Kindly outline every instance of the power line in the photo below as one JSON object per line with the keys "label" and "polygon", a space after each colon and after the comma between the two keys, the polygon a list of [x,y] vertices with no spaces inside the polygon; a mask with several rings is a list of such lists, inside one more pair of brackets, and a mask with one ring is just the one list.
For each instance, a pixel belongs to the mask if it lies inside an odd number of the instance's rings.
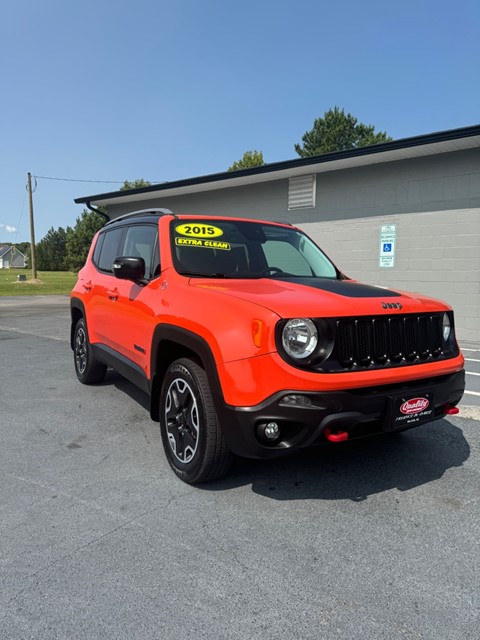
{"label": "power line", "polygon": [[97,180],[73,179],[69,178],[49,177],[43,176],[39,176],[35,175],[34,178],[40,179],[60,181],[76,182],[91,183],[100,183],[119,184],[123,184],[124,181]]}
{"label": "power line", "polygon": [[[37,179],[41,179],[59,181],[77,182],[86,183],[94,183],[117,184],[124,184],[125,180],[121,181],[101,180],[96,180],[76,179],[68,178],[52,177],[40,176],[34,175],[33,178]],[[159,182],[151,181],[147,181],[153,184],[159,184]]]}
{"label": "power line", "polygon": [[17,228],[14,238],[15,236],[15,244],[17,243],[18,239],[19,230],[21,226],[21,223],[24,211],[26,199],[27,198],[28,186],[27,187],[24,196],[20,214],[17,224]]}

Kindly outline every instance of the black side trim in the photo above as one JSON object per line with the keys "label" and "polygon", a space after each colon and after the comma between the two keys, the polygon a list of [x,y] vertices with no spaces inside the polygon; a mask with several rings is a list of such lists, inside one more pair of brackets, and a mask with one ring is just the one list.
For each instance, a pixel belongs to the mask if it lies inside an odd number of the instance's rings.
{"label": "black side trim", "polygon": [[[91,345],[96,358],[101,362],[114,369],[123,376],[148,394],[149,388],[148,380],[143,370],[133,362],[112,349],[104,345],[96,343]],[[73,351],[74,346],[73,341],[75,327],[77,322],[80,317],[84,318],[88,330],[88,323],[83,302],[78,298],[72,297],[70,301],[71,315],[71,327],[70,344]]]}
{"label": "black side trim", "polygon": [[[455,406],[460,402],[465,389],[465,374],[463,370],[453,374],[376,387],[366,387],[357,389],[327,392],[284,390],[276,393],[254,407],[233,407],[225,404],[219,416],[223,432],[232,452],[245,457],[264,459],[282,456],[308,446],[327,442],[324,436],[325,429],[347,431],[350,439],[391,431],[392,427],[390,410],[393,400],[402,397],[422,396],[428,392],[433,398],[434,412],[430,420],[445,418],[444,409],[447,404]],[[258,436],[257,426],[274,420],[281,428],[281,440],[268,444]],[[281,402],[284,397],[291,394],[304,396],[310,400],[310,405],[305,407],[287,406]],[[412,425],[405,428],[416,427]]]}
{"label": "black side trim", "polygon": [[144,371],[138,365],[109,347],[102,344],[96,343],[91,346],[95,356],[98,360],[106,365],[111,367],[147,394],[150,392],[149,383]]}

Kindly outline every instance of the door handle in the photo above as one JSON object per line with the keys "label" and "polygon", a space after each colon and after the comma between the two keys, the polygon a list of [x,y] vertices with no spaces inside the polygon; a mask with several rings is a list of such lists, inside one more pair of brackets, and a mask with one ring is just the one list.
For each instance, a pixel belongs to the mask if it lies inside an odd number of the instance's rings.
{"label": "door handle", "polygon": [[107,295],[110,300],[115,301],[118,299],[119,295],[118,290],[116,289],[114,290],[107,290]]}

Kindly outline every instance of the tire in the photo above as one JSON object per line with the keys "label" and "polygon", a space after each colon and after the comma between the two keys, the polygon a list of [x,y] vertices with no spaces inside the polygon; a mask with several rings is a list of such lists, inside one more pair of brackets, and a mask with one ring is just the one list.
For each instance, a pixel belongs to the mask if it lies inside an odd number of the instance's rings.
{"label": "tire", "polygon": [[167,459],[175,474],[186,483],[191,484],[200,483],[219,478],[227,472],[231,464],[233,457],[227,446],[217,418],[211,393],[205,371],[195,362],[185,357],[174,362],[166,372],[161,389],[159,404],[160,428],[164,448]]}
{"label": "tire", "polygon": [[82,317],[78,321],[75,327],[73,344],[75,372],[80,382],[84,384],[89,384],[101,382],[104,378],[108,367],[95,359],[89,340],[85,321]]}

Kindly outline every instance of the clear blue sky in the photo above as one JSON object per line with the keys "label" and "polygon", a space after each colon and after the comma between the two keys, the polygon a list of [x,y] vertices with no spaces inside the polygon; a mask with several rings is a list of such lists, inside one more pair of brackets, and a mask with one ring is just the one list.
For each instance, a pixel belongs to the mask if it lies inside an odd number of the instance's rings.
{"label": "clear blue sky", "polygon": [[[152,181],[168,181],[224,171],[248,149],[262,150],[268,163],[297,157],[293,146],[312,125],[314,119],[336,104],[365,122],[397,138],[480,124],[480,0],[404,0],[398,3],[379,0],[332,2],[317,0],[172,0],[105,1],[5,0],[2,4],[0,27],[1,113],[0,243],[30,240],[26,173],[48,177],[121,181],[142,178]],[[36,240],[41,239],[50,227],[73,226],[83,207],[73,204],[73,198],[115,190],[121,185],[39,180],[34,195]]]}

